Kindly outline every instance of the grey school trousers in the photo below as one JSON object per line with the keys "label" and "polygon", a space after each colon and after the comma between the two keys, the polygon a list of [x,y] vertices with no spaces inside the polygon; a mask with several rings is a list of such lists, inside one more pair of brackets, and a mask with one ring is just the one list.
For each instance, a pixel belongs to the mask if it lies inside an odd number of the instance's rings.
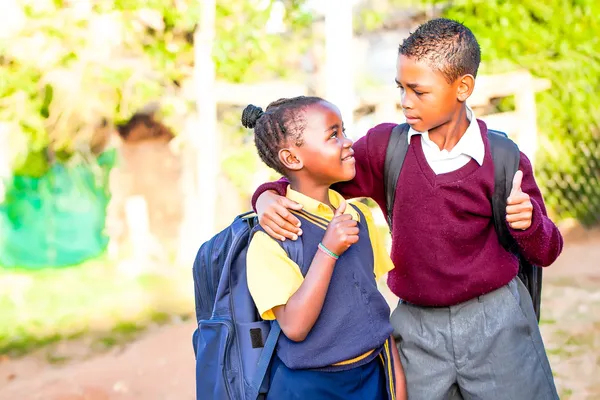
{"label": "grey school trousers", "polygon": [[550,366],[547,358],[535,315],[527,290],[519,279],[515,278],[509,284],[489,293],[455,306],[434,308],[416,306],[400,301],[391,318],[399,351],[406,376],[409,400],[443,400],[447,399],[484,400],[551,400],[559,398],[555,386]]}

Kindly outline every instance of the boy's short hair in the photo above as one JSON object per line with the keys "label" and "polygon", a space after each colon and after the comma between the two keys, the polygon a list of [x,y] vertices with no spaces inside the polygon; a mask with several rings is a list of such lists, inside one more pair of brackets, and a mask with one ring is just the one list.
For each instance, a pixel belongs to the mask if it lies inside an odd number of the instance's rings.
{"label": "boy's short hair", "polygon": [[460,22],[444,18],[439,18],[428,21],[420,26],[403,41],[399,48],[399,54],[425,62],[433,69],[441,72],[449,83],[466,74],[470,74],[475,77],[481,60],[480,47],[472,31]]}

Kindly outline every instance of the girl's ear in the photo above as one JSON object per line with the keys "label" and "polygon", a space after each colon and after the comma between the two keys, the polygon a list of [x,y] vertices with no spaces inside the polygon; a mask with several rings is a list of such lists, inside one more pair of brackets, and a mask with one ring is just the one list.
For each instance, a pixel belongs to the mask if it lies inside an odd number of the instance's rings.
{"label": "girl's ear", "polygon": [[296,149],[290,148],[284,148],[278,151],[278,156],[280,161],[286,169],[293,171],[297,171],[303,168],[303,163],[298,154],[294,150]]}
{"label": "girl's ear", "polygon": [[471,95],[474,89],[475,83],[475,79],[472,75],[468,74],[458,78],[457,97],[460,102],[465,102]]}

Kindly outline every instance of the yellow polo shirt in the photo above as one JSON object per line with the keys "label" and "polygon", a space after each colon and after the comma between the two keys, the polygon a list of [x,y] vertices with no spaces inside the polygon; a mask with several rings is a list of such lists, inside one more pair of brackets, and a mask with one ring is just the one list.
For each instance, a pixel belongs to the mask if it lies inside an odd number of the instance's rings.
{"label": "yellow polo shirt", "polygon": [[[274,320],[275,316],[273,312],[274,307],[286,304],[303,282],[304,278],[298,265],[290,259],[285,251],[277,241],[260,230],[253,236],[247,252],[247,275],[249,290],[262,318],[266,320]],[[376,280],[394,268],[383,241],[378,232],[369,208],[360,202],[353,202],[365,216],[374,255],[374,272]],[[329,206],[293,190],[288,187],[286,197],[303,205],[305,211],[330,221],[334,217],[334,212]],[[329,200],[336,209],[344,198],[333,190],[329,190]],[[353,207],[347,205],[345,213],[351,215],[353,219],[359,221],[359,215]]]}

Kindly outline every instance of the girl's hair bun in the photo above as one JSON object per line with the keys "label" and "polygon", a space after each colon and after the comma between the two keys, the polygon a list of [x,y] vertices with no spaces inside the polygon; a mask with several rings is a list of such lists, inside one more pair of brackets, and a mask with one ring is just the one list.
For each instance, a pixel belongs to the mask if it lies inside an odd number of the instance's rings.
{"label": "girl's hair bun", "polygon": [[262,108],[251,104],[250,104],[243,110],[241,119],[242,125],[247,128],[253,129],[255,127],[258,120],[264,113]]}

